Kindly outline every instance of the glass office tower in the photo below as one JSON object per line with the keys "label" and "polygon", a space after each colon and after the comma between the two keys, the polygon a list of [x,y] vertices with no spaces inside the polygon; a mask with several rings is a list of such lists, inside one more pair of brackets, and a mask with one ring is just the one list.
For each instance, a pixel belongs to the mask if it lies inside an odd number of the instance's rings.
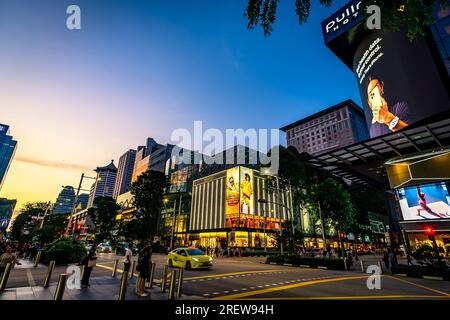
{"label": "glass office tower", "polygon": [[0,124],[0,192],[11,162],[15,152],[17,144],[17,141],[13,140],[13,137],[9,135],[9,126]]}

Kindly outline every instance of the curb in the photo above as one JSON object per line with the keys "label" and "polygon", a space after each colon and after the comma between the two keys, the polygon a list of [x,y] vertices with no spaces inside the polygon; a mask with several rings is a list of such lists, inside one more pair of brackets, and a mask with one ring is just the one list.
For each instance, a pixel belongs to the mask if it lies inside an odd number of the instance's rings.
{"label": "curb", "polygon": [[442,281],[444,280],[443,277],[426,276],[422,276],[423,279],[434,280],[438,280]]}
{"label": "curb", "polygon": [[319,266],[316,268],[321,269],[328,270],[328,268],[327,267]]}

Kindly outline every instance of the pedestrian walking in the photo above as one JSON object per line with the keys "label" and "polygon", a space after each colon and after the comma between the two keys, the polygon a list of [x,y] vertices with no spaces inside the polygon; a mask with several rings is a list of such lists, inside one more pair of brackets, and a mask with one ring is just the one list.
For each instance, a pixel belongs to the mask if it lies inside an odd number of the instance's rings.
{"label": "pedestrian walking", "polygon": [[387,251],[384,251],[383,257],[382,259],[385,265],[387,271],[390,271],[390,266],[389,261],[390,263],[389,254],[390,248],[388,248]]}
{"label": "pedestrian walking", "polygon": [[96,264],[97,257],[96,252],[96,246],[94,245],[89,252],[87,256],[84,260],[83,263],[84,267],[83,276],[81,280],[81,284],[82,288],[86,288],[90,286],[89,282],[91,274],[93,269]]}
{"label": "pedestrian walking", "polygon": [[0,279],[2,278],[7,265],[9,262],[13,268],[15,264],[21,265],[20,264],[17,260],[17,258],[15,254],[13,253],[13,249],[9,246],[7,246],[4,253],[0,256]]}
{"label": "pedestrian walking", "polygon": [[407,264],[408,266],[413,265],[412,261],[412,257],[409,251],[408,251],[406,255],[407,260]]}
{"label": "pedestrian walking", "polygon": [[150,264],[152,253],[152,248],[150,244],[147,244],[141,251],[139,255],[138,262],[136,269],[139,273],[139,275],[138,279],[136,283],[136,294],[141,297],[145,297],[148,295],[145,291],[145,281],[147,278],[150,271]]}

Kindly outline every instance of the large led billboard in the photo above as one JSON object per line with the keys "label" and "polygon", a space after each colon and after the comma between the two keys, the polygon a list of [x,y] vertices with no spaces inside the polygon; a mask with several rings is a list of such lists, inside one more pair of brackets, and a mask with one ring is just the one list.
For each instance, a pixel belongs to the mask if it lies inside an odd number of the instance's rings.
{"label": "large led billboard", "polygon": [[450,218],[450,198],[447,186],[443,181],[439,183],[397,189],[397,193],[401,210],[404,220],[429,220]]}
{"label": "large led billboard", "polygon": [[431,50],[425,38],[418,38],[412,42],[408,39],[406,30],[402,28],[396,32],[390,31],[384,32],[375,30],[368,33],[358,47],[353,58],[353,70],[356,76],[364,108],[366,118],[371,138],[400,130],[420,120],[449,109],[450,105],[449,93],[435,63]]}
{"label": "large led billboard", "polygon": [[227,171],[226,198],[226,215],[237,214],[254,214],[254,210],[253,179],[253,170],[242,167],[235,167]]}

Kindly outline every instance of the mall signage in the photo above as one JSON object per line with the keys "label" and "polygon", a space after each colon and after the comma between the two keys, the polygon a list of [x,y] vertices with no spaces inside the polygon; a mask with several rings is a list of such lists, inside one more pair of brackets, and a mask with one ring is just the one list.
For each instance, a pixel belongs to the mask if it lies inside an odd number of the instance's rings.
{"label": "mall signage", "polygon": [[325,43],[327,43],[360,23],[364,20],[364,14],[361,9],[363,1],[359,0],[349,2],[349,3],[327,19],[322,22],[322,27]]}

